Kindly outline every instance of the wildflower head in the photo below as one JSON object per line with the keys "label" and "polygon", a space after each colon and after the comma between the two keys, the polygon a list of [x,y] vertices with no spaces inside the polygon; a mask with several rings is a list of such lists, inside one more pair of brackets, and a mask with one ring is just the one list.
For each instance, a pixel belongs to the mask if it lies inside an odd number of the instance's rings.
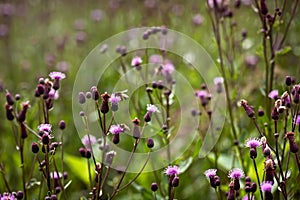
{"label": "wildflower head", "polygon": [[151,184],[151,190],[154,192],[158,190],[158,184],[154,182]]}
{"label": "wildflower head", "polygon": [[269,98],[274,99],[276,100],[278,97],[278,90],[272,90],[268,95]]}
{"label": "wildflower head", "polygon": [[55,72],[51,72],[49,75],[52,80],[57,80],[55,79],[61,80],[66,78],[65,74],[61,72],[59,72],[53,71]]}
{"label": "wildflower head", "polygon": [[228,177],[234,179],[240,179],[244,177],[244,173],[241,169],[237,168],[233,168],[235,169],[230,170],[230,173],[229,171]]}
{"label": "wildflower head", "polygon": [[50,133],[51,131],[52,125],[50,124],[40,124],[38,127],[39,132],[45,132]]}
{"label": "wildflower head", "polygon": [[215,78],[214,79],[214,83],[217,87],[217,92],[220,93],[221,93],[223,89],[222,87],[223,81],[224,83],[224,78],[222,77],[217,77]]}
{"label": "wildflower head", "polygon": [[168,166],[164,171],[165,174],[169,176],[175,176],[179,174],[179,170],[178,166],[174,165],[175,166]]}
{"label": "wildflower head", "polygon": [[60,87],[60,83],[58,82],[66,77],[64,73],[60,72],[51,72],[49,75],[52,80],[54,80],[53,87],[54,90],[58,90]]}
{"label": "wildflower head", "polygon": [[87,148],[91,149],[92,148],[90,147],[96,143],[96,137],[92,135],[86,135],[84,136],[83,136],[81,140],[84,146]]}
{"label": "wildflower head", "polygon": [[204,172],[204,173],[207,178],[214,178],[212,177],[216,176],[217,169],[209,169]]}
{"label": "wildflower head", "polygon": [[122,126],[118,125],[111,125],[110,130],[109,128],[109,132],[113,134],[113,135],[123,133],[124,132],[124,128]]}
{"label": "wildflower head", "polygon": [[250,138],[246,140],[246,145],[245,143],[246,147],[252,148],[256,148],[260,146],[261,144],[260,140],[257,138]]}
{"label": "wildflower head", "polygon": [[114,111],[114,112],[118,110],[118,104],[121,100],[121,97],[116,95],[117,94],[112,94],[110,98],[109,97],[109,101],[112,105],[112,111]]}
{"label": "wildflower head", "polygon": [[142,59],[140,57],[136,56],[132,59],[131,64],[132,66],[138,68],[136,69],[140,69],[140,66],[142,62]]}
{"label": "wildflower head", "polygon": [[265,181],[263,182],[262,182],[261,186],[261,190],[264,192],[271,192],[273,185],[273,183],[269,181]]}
{"label": "wildflower head", "polygon": [[159,113],[160,112],[156,106],[151,104],[147,104],[147,111],[150,113],[158,112]]}

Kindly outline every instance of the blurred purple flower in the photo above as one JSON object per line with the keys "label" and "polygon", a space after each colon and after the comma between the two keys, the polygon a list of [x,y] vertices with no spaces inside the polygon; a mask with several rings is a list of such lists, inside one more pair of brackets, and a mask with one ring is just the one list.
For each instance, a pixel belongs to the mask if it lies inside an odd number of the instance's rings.
{"label": "blurred purple flower", "polygon": [[90,16],[92,20],[98,22],[102,20],[103,16],[103,11],[99,9],[96,9],[91,11],[91,15]]}
{"label": "blurred purple flower", "polygon": [[[208,4],[210,8],[214,8],[214,0],[208,0]],[[217,5],[220,6],[221,6],[224,0],[216,0]]]}
{"label": "blurred purple flower", "polygon": [[194,25],[198,26],[202,24],[204,20],[203,16],[201,14],[197,14],[193,17],[192,21]]}
{"label": "blurred purple flower", "polygon": [[61,61],[59,62],[58,62],[56,67],[59,71],[63,72],[67,72],[69,69],[69,63],[66,61]]}
{"label": "blurred purple flower", "polygon": [[4,37],[8,35],[9,30],[6,24],[1,24],[0,27],[0,37]]}
{"label": "blurred purple flower", "polygon": [[296,119],[296,124],[300,125],[300,115],[298,115]]}
{"label": "blurred purple flower", "polygon": [[241,169],[237,168],[233,168],[235,169],[230,170],[228,176],[230,178],[235,179],[239,179],[244,177],[244,173]]}
{"label": "blurred purple flower", "polygon": [[161,71],[164,76],[166,76],[172,74],[174,71],[174,66],[171,62],[167,62],[167,63],[163,65],[162,71]]}
{"label": "blurred purple flower", "polygon": [[86,26],[85,20],[81,19],[77,19],[75,20],[73,25],[75,30],[80,31],[84,30]]}
{"label": "blurred purple flower", "polygon": [[142,59],[140,57],[137,56],[133,57],[133,58],[131,62],[131,65],[134,66],[140,66],[141,62],[142,64]]}
{"label": "blurred purple flower", "polygon": [[151,63],[157,64],[161,64],[163,60],[161,55],[155,54],[154,54],[150,56],[149,61]]}
{"label": "blurred purple flower", "polygon": [[49,98],[50,98],[55,100],[59,98],[59,94],[57,90],[54,90],[52,87],[49,93],[48,92]]}
{"label": "blurred purple flower", "polygon": [[214,176],[216,176],[217,169],[209,169],[204,172],[204,173],[207,178],[214,178]]}
{"label": "blurred purple flower", "polygon": [[159,113],[160,112],[157,107],[157,106],[151,104],[147,104],[147,111],[150,113],[158,112]]}
{"label": "blurred purple flower", "polygon": [[84,31],[80,31],[76,33],[76,38],[75,36],[77,44],[79,45],[83,44],[86,40],[87,35]]}
{"label": "blurred purple flower", "polygon": [[121,101],[121,97],[119,96],[114,95],[116,94],[112,94],[109,100],[109,102],[111,102],[113,104],[117,104]]}
{"label": "blurred purple flower", "polygon": [[168,166],[164,171],[165,174],[169,176],[174,176],[179,174],[179,170],[178,166],[174,165],[175,166]]}
{"label": "blurred purple flower", "polygon": [[147,8],[152,9],[150,8],[155,8],[157,5],[157,1],[155,0],[145,0],[144,2],[144,6]]}
{"label": "blurred purple flower", "polygon": [[91,149],[91,146],[95,144],[97,141],[95,136],[91,135],[86,135],[84,136],[83,136],[81,140],[84,146],[87,148]]}
{"label": "blurred purple flower", "polygon": [[196,91],[195,95],[200,98],[203,99],[201,98],[206,98],[208,95],[207,91],[203,90],[198,90],[200,91]]}
{"label": "blurred purple flower", "polygon": [[278,97],[278,90],[272,90],[268,95],[268,97],[272,98],[270,99],[275,99],[275,101]]}
{"label": "blurred purple flower", "polygon": [[260,186],[262,191],[265,192],[271,192],[273,186],[272,182],[268,181],[263,181],[265,182],[262,182],[261,186]]}
{"label": "blurred purple flower", "polygon": [[224,78],[222,77],[215,77],[214,80],[214,84],[216,85],[223,84],[224,80]]}

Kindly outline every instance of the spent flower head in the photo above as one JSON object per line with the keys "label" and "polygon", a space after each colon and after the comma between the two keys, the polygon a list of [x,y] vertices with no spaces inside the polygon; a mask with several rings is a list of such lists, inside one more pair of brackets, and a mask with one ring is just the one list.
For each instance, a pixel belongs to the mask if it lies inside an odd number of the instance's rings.
{"label": "spent flower head", "polygon": [[160,112],[157,107],[157,106],[151,104],[147,104],[147,111],[150,113],[158,112],[159,113]]}
{"label": "spent flower head", "polygon": [[179,174],[179,170],[178,166],[174,165],[175,166],[168,166],[164,171],[165,174],[169,176],[174,176]]}
{"label": "spent flower head", "polygon": [[244,177],[244,173],[243,170],[242,170],[238,168],[233,168],[235,169],[230,170],[228,176],[230,178],[235,179],[239,179]]}

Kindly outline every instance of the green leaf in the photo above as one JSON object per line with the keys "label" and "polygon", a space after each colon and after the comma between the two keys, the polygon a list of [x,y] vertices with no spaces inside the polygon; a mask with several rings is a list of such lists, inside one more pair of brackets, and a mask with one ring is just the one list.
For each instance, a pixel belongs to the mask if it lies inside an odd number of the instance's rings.
{"label": "green leaf", "polygon": [[292,50],[291,46],[288,46],[284,47],[284,48],[277,51],[276,52],[276,56],[281,56],[286,54]]}
{"label": "green leaf", "polygon": [[89,184],[88,169],[86,159],[79,157],[74,156],[67,154],[66,153],[64,158],[66,163],[68,163],[68,165],[73,174],[76,174],[78,178],[86,184],[88,185]]}

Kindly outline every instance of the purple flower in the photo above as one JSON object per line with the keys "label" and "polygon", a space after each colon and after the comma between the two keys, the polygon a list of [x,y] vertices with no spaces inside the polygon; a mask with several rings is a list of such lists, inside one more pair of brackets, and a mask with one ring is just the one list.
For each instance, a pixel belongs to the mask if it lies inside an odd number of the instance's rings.
{"label": "purple flower", "polygon": [[200,91],[196,91],[196,93],[195,93],[197,97],[201,98],[202,99],[207,97],[208,95],[207,91],[203,90],[198,90]]}
{"label": "purple flower", "polygon": [[246,142],[245,146],[251,148],[256,148],[260,146],[261,144],[260,140],[257,138],[250,138],[246,140]]}
{"label": "purple flower", "polygon": [[298,115],[296,119],[296,124],[300,125],[300,115]]}
{"label": "purple flower", "polygon": [[223,84],[224,80],[224,78],[222,77],[215,77],[214,80],[214,84],[217,85]]}
{"label": "purple flower", "polygon": [[164,173],[169,176],[174,176],[179,174],[179,170],[178,166],[174,165],[175,166],[169,166],[165,169]]}
{"label": "purple flower", "polygon": [[209,169],[204,172],[204,173],[207,178],[214,178],[214,176],[216,176],[217,169]]}
{"label": "purple flower", "polygon": [[204,20],[203,16],[200,14],[196,14],[193,18],[192,20],[194,24],[198,26],[202,24]]}
{"label": "purple flower", "polygon": [[140,57],[136,56],[132,59],[131,64],[133,66],[140,66],[141,62],[142,64],[142,59]]}
{"label": "purple flower", "polygon": [[241,169],[237,168],[233,168],[235,169],[230,170],[228,176],[230,178],[235,179],[239,179],[244,177],[244,173]]}
{"label": "purple flower", "polygon": [[13,194],[9,193],[3,193],[3,197],[0,193],[0,200],[17,200],[17,199]]}
{"label": "purple flower", "polygon": [[38,130],[41,132],[45,132],[50,133],[51,131],[52,125],[50,124],[41,124],[38,126]]}
{"label": "purple flower", "polygon": [[99,9],[96,9],[91,11],[91,15],[90,16],[92,20],[98,22],[99,20],[100,22],[103,17],[103,11]]}
{"label": "purple flower", "polygon": [[151,104],[147,104],[147,111],[150,113],[158,112],[159,113],[160,112],[156,106]]}
{"label": "purple flower", "polygon": [[97,141],[95,136],[91,135],[85,135],[81,140],[83,144],[86,148],[91,148],[91,146],[95,144]]}
{"label": "purple flower", "polygon": [[110,132],[115,135],[115,134],[119,134],[124,132],[124,128],[123,128],[119,125],[111,125],[110,130],[109,128],[109,132]]}
{"label": "purple flower", "polygon": [[278,90],[273,90],[268,94],[268,98],[269,97],[272,99],[277,99],[278,97]]}
{"label": "purple flower", "polygon": [[164,76],[166,76],[172,74],[174,71],[174,66],[171,62],[167,62],[167,63],[163,65],[162,71],[161,71]]}
{"label": "purple flower", "polygon": [[261,186],[260,186],[262,191],[265,192],[271,192],[273,186],[272,182],[268,181],[263,181],[265,182],[262,182]]}
{"label": "purple flower", "polygon": [[66,78],[65,74],[61,72],[59,72],[53,71],[55,72],[51,72],[49,75],[52,80],[61,80],[65,78]]}
{"label": "purple flower", "polygon": [[57,90],[54,90],[52,87],[48,95],[50,96],[48,97],[55,100],[59,98],[59,94]]}
{"label": "purple flower", "polygon": [[149,62],[152,63],[157,64],[161,64],[163,60],[161,55],[155,54],[153,55],[151,55],[149,59]]}
{"label": "purple flower", "polygon": [[[210,8],[214,8],[214,0],[208,0],[208,4]],[[221,5],[222,5],[223,1],[224,0],[216,0],[216,2],[219,8]]]}
{"label": "purple flower", "polygon": [[116,96],[115,94],[112,94],[109,100],[109,102],[111,102],[113,104],[118,104],[121,100],[120,96]]}

